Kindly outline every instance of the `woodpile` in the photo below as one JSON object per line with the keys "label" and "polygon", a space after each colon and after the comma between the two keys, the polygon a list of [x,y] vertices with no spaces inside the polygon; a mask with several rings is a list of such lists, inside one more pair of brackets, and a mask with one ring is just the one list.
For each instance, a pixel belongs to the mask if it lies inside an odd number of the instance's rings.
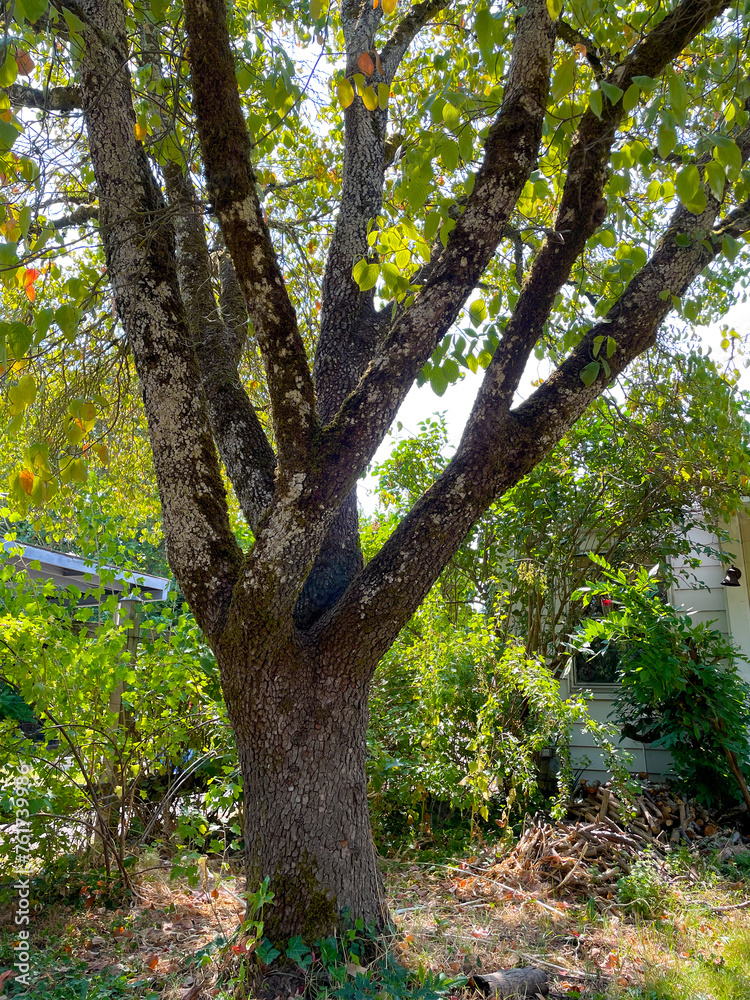
{"label": "woodpile", "polygon": [[656,842],[664,845],[668,843],[691,842],[699,838],[712,837],[721,832],[718,823],[712,820],[708,812],[694,800],[686,800],[673,793],[666,784],[656,784],[644,785],[631,806],[621,803],[610,783],[602,784],[597,781],[589,783],[582,781],[569,808],[569,814],[572,819],[588,823],[603,822],[608,819],[625,828],[633,835],[651,843]]}

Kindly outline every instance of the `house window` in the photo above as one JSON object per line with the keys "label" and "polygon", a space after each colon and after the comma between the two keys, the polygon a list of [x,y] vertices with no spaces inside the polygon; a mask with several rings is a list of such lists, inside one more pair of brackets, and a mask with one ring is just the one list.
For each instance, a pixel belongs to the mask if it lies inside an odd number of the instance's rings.
{"label": "house window", "polygon": [[573,683],[578,686],[589,687],[596,685],[615,685],[618,681],[621,656],[615,643],[608,643],[605,648],[601,640],[596,639],[592,644],[592,654],[580,652],[575,655],[573,661]]}

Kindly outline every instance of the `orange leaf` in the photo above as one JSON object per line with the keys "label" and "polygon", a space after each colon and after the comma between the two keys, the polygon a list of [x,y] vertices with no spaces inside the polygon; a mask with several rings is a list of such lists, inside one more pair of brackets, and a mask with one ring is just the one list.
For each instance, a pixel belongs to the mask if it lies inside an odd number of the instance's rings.
{"label": "orange leaf", "polygon": [[142,141],[147,135],[147,130],[136,121],[133,128],[135,137],[138,141]]}
{"label": "orange leaf", "polygon": [[39,276],[41,272],[34,268],[26,268],[24,274],[24,285],[27,286],[33,283]]}
{"label": "orange leaf", "polygon": [[34,68],[35,64],[29,53],[23,50],[18,50],[15,55],[16,63],[17,61],[18,71],[23,75],[30,75]]}
{"label": "orange leaf", "polygon": [[19,481],[22,488],[27,495],[30,495],[32,491],[34,480],[34,474],[27,469],[23,469],[20,474]]}
{"label": "orange leaf", "polygon": [[157,968],[159,962],[159,958],[156,954],[152,954],[144,957],[144,963],[149,969],[153,971]]}
{"label": "orange leaf", "polygon": [[369,76],[373,74],[375,67],[373,62],[370,56],[367,52],[363,52],[358,59],[358,66],[365,76]]}
{"label": "orange leaf", "polygon": [[25,286],[25,291],[26,295],[30,302],[34,302],[36,294],[35,287],[31,284]]}
{"label": "orange leaf", "polygon": [[375,58],[375,64],[378,75],[383,75],[382,63],[379,55],[376,51]]}
{"label": "orange leaf", "polygon": [[218,891],[215,887],[213,890],[212,888],[211,894],[212,898],[216,899],[219,895]]}

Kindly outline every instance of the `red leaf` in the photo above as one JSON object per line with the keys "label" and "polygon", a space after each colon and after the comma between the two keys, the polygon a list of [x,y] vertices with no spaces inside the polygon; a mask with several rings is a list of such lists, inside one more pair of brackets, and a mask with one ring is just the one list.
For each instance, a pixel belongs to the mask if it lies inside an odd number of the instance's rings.
{"label": "red leaf", "polygon": [[30,75],[34,68],[35,64],[29,53],[23,50],[18,50],[15,55],[16,63],[17,61],[18,71],[23,75]]}
{"label": "red leaf", "polygon": [[373,61],[367,52],[363,52],[358,59],[358,65],[361,71],[367,76],[372,75],[375,69]]}

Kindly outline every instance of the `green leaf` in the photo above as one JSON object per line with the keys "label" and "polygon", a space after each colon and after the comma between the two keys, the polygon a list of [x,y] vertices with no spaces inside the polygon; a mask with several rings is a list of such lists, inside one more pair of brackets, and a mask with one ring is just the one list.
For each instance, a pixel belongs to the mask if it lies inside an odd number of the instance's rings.
{"label": "green leaf", "polygon": [[617,104],[620,99],[623,95],[623,90],[619,87],[606,81],[602,81],[600,85],[601,89],[606,95],[613,106]]}
{"label": "green leaf", "polygon": [[557,102],[569,94],[573,89],[575,84],[576,70],[576,55],[574,54],[564,59],[556,71],[551,87],[551,96],[553,101]]}
{"label": "green leaf", "polygon": [[442,370],[449,383],[454,383],[458,380],[460,372],[457,362],[451,358],[447,358],[442,365]]}
{"label": "green leaf", "polygon": [[598,361],[592,361],[583,368],[579,374],[579,376],[586,386],[589,387],[595,382],[600,373],[601,367]]}
{"label": "green leaf", "polygon": [[447,246],[448,238],[451,231],[455,228],[456,220],[448,218],[440,227],[440,238],[444,247]]}
{"label": "green leaf", "polygon": [[676,190],[679,198],[686,207],[694,199],[701,187],[701,182],[700,173],[696,164],[688,164],[679,171],[676,176],[675,181]]}
{"label": "green leaf", "polygon": [[594,358],[597,358],[604,342],[606,338],[602,335],[599,335],[594,338],[593,343],[593,349],[592,353]]}
{"label": "green leaf", "polygon": [[15,360],[21,360],[26,356],[33,341],[33,334],[30,328],[20,322],[15,322],[10,325],[7,334],[7,346],[10,353]]}
{"label": "green leaf", "polygon": [[448,386],[448,379],[440,367],[433,367],[430,373],[430,384],[433,390],[438,396],[442,396],[445,392]]}
{"label": "green leaf", "polygon": [[475,19],[474,26],[478,44],[480,49],[488,49],[492,43],[492,17],[489,8],[485,7],[478,11]]}
{"label": "green leaf", "polygon": [[727,178],[731,181],[736,181],[739,177],[742,165],[742,155],[740,149],[734,141],[731,140],[721,145],[717,144],[714,150],[714,157],[724,166]]}
{"label": "green leaf", "polygon": [[480,325],[487,317],[487,312],[486,305],[483,299],[478,299],[473,301],[469,307],[469,312],[471,323],[476,327]]}
{"label": "green leaf", "polygon": [[670,154],[675,147],[677,142],[677,135],[674,126],[662,121],[658,129],[657,138],[657,149],[660,157],[665,158]]}
{"label": "green leaf", "polygon": [[19,130],[13,122],[6,122],[0,119],[0,149],[10,150],[20,134]]}
{"label": "green leaf", "polygon": [[553,21],[557,20],[560,15],[562,8],[562,0],[547,0],[547,7],[550,17]]}
{"label": "green leaf", "polygon": [[23,27],[22,22],[24,17],[32,24],[39,20],[43,16],[47,10],[49,5],[48,0],[22,0],[22,2],[16,0],[15,7],[15,17],[19,26]]}
{"label": "green leaf", "polygon": [[607,348],[606,350],[607,358],[611,358],[615,352],[617,348],[617,343],[615,339],[608,335],[607,342]]}
{"label": "green leaf", "polygon": [[722,243],[722,252],[730,261],[734,261],[737,255],[742,248],[742,244],[728,234],[724,236]]}
{"label": "green leaf", "polygon": [[442,120],[449,129],[454,130],[458,128],[460,124],[460,114],[458,109],[450,103],[446,103],[443,107],[442,112]]}
{"label": "green leaf", "polygon": [[382,111],[387,109],[390,92],[388,84],[382,82],[377,85],[378,104]]}
{"label": "green leaf", "polygon": [[10,87],[16,80],[18,73],[18,67],[14,56],[8,47],[6,51],[5,62],[0,67],[0,87]]}
{"label": "green leaf", "polygon": [[321,0],[310,0],[310,14],[312,19],[316,21],[320,18],[322,11],[322,4]]}
{"label": "green leaf", "polygon": [[630,113],[638,105],[640,97],[640,91],[636,83],[632,83],[625,92],[623,98],[623,107],[626,113]]}
{"label": "green leaf", "polygon": [[596,116],[601,121],[603,105],[603,98],[601,90],[594,90],[589,97],[589,106],[591,110]]}
{"label": "green leaf", "polygon": [[37,393],[37,385],[32,375],[24,375],[19,381],[17,387],[21,398],[26,407],[35,401]]}
{"label": "green leaf", "polygon": [[56,323],[67,340],[72,341],[75,336],[78,323],[78,316],[75,308],[71,303],[66,303],[58,308],[55,313],[55,321]]}
{"label": "green leaf", "polygon": [[354,265],[353,272],[353,276],[361,291],[366,291],[372,289],[377,282],[379,274],[379,268],[377,263],[369,263],[366,259],[362,258]]}
{"label": "green leaf", "polygon": [[684,126],[686,118],[686,113],[688,105],[688,92],[682,77],[676,73],[671,73],[669,80],[669,91],[671,107],[679,124]]}
{"label": "green leaf", "polygon": [[642,75],[637,75],[632,78],[634,84],[636,84],[643,93],[650,93],[654,91],[658,85],[658,81],[648,76]]}
{"label": "green leaf", "polygon": [[724,188],[726,177],[724,166],[716,160],[710,160],[705,167],[705,177],[712,194],[717,201],[722,201],[724,192]]}
{"label": "green leaf", "polygon": [[446,138],[440,145],[440,158],[444,168],[448,171],[452,171],[457,168],[459,159],[459,148],[455,140]]}

